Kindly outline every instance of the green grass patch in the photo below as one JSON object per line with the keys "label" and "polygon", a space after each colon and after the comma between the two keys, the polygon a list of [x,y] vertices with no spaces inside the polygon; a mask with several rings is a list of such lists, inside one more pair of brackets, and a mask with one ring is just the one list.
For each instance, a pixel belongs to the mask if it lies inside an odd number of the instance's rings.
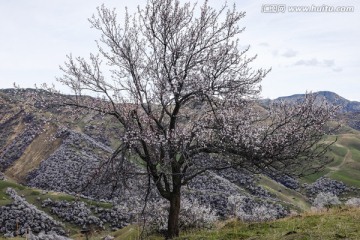
{"label": "green grass patch", "polygon": [[339,145],[332,145],[330,148],[331,152],[329,153],[333,153],[339,156],[344,157],[345,157],[346,154],[348,150],[346,147]]}
{"label": "green grass patch", "polygon": [[351,169],[343,169],[341,170],[340,170],[330,174],[330,177],[336,180],[342,181],[343,182],[348,185],[358,187],[360,187],[360,171],[358,171]]}
{"label": "green grass patch", "polygon": [[0,180],[0,190],[5,190],[6,192],[6,188],[10,187],[18,190],[22,190],[26,188],[26,187],[23,186],[19,184],[12,182],[8,181]]}
{"label": "green grass patch", "polygon": [[18,192],[24,195],[27,200],[31,203],[36,204],[38,204],[39,200],[42,201],[48,198],[49,198],[54,201],[70,201],[68,202],[77,201],[75,200],[80,201],[87,203],[86,204],[104,208],[111,208],[112,204],[111,203],[107,203],[94,201],[87,199],[81,198],[77,198],[73,196],[62,193],[52,192],[46,192],[36,189],[26,188]]}
{"label": "green grass patch", "polygon": [[360,150],[360,139],[355,135],[342,135],[338,141],[338,143],[349,148],[354,148],[358,150]]}
{"label": "green grass patch", "polygon": [[325,168],[325,169],[316,173],[305,176],[304,176],[301,180],[307,183],[312,183],[314,182],[321,177],[324,176],[330,172],[331,171],[327,168]]}
{"label": "green grass patch", "polygon": [[340,165],[343,161],[344,157],[336,155],[337,154],[331,154],[333,155],[328,154],[330,158],[331,157],[334,160],[327,165],[329,167],[335,167]]}
{"label": "green grass patch", "polygon": [[354,149],[350,149],[352,155],[352,159],[357,162],[360,162],[360,150]]}
{"label": "green grass patch", "polygon": [[[340,135],[341,134],[359,134],[359,131],[356,130],[352,128],[347,125],[341,125],[341,126],[336,132],[336,134]],[[335,123],[331,126],[335,127],[338,123]]]}
{"label": "green grass patch", "polygon": [[12,201],[8,195],[6,193],[6,189],[9,187],[13,188],[17,190],[22,190],[26,188],[18,184],[12,182],[0,180],[0,206],[3,206],[11,203]]}

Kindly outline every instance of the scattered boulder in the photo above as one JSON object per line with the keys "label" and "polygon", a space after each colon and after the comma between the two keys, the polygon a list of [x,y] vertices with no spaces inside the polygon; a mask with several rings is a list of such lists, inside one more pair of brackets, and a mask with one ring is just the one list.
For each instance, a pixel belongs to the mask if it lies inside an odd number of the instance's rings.
{"label": "scattered boulder", "polygon": [[104,240],[112,240],[115,238],[113,236],[107,235],[107,236],[102,239]]}

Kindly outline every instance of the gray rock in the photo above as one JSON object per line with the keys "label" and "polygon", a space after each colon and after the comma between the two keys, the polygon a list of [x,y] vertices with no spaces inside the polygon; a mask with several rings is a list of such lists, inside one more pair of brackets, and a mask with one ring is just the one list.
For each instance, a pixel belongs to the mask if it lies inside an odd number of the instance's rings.
{"label": "gray rock", "polygon": [[8,188],[5,192],[13,199],[13,203],[6,206],[0,206],[0,227],[1,225],[0,232],[6,235],[22,235],[26,233],[28,229],[32,229],[33,232],[37,233],[41,231],[49,232],[50,231],[54,231],[60,235],[64,235],[63,225],[55,220],[44,212],[38,209],[33,205],[29,203],[23,198],[18,195],[14,189]]}
{"label": "gray rock", "polygon": [[108,235],[102,239],[105,240],[111,240],[115,238],[115,237]]}

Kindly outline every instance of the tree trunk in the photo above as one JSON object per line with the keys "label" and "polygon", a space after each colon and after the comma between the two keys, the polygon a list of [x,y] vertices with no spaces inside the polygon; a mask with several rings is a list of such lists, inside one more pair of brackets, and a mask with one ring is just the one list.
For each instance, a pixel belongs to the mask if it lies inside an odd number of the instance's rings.
{"label": "tree trunk", "polygon": [[168,228],[167,232],[166,239],[171,239],[175,237],[179,236],[179,223],[180,203],[180,198],[181,194],[180,193],[180,188],[172,193],[172,195],[170,199],[170,208],[168,220]]}

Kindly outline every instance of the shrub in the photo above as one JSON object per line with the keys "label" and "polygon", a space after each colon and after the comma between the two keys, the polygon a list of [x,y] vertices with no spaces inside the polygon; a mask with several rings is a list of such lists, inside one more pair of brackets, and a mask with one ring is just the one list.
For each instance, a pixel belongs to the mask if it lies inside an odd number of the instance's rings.
{"label": "shrub", "polygon": [[318,209],[326,208],[328,209],[333,206],[338,205],[342,204],[341,203],[338,198],[337,196],[332,193],[328,192],[320,192],[316,197],[313,202],[313,207],[317,208]]}
{"label": "shrub", "polygon": [[[194,228],[208,228],[212,227],[214,222],[219,219],[213,210],[209,207],[202,205],[196,200],[182,199],[181,204],[181,208],[179,218],[179,226],[181,229]],[[163,231],[167,229],[167,224],[169,207],[167,202],[160,200],[158,202],[154,202],[149,204],[148,208],[149,212],[150,210],[146,225],[150,227],[149,231]]]}
{"label": "shrub", "polygon": [[214,211],[210,207],[202,205],[196,200],[183,199],[180,214],[180,227],[183,228],[208,228],[212,227],[213,224],[218,218]]}
{"label": "shrub", "polygon": [[258,203],[252,200],[247,197],[238,195],[233,195],[228,197],[228,207],[229,211],[233,213],[236,217],[243,221],[250,222],[259,222],[273,220],[277,218],[281,215],[283,210],[283,206],[266,203]]}
{"label": "shrub", "polygon": [[345,203],[345,205],[353,207],[360,207],[360,198],[352,198],[348,199]]}

